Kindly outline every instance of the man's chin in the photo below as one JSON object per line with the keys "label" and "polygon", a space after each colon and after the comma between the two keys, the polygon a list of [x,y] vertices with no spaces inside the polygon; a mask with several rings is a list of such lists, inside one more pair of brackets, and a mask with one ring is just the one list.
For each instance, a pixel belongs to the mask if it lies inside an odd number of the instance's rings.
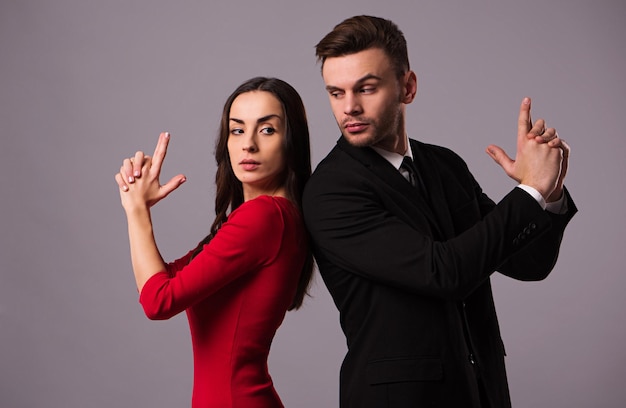
{"label": "man's chin", "polygon": [[374,141],[371,135],[365,134],[355,134],[351,133],[343,132],[343,136],[350,145],[357,147],[368,147],[373,145]]}

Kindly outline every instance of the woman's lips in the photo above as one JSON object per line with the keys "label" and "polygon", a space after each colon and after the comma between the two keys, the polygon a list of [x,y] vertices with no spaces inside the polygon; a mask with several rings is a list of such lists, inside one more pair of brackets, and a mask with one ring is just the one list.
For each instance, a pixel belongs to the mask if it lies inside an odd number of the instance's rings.
{"label": "woman's lips", "polygon": [[253,170],[259,167],[260,163],[256,161],[252,160],[242,160],[240,163],[240,164],[244,170],[249,171]]}

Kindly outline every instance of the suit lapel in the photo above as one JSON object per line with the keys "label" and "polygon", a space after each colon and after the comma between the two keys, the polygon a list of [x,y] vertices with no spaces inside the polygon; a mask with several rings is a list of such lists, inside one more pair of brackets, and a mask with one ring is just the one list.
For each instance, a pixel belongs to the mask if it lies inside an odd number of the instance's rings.
{"label": "suit lapel", "polygon": [[409,139],[410,141],[416,167],[421,174],[428,193],[428,198],[430,202],[430,206],[437,220],[437,224],[443,233],[443,238],[450,238],[455,235],[455,231],[453,221],[451,217],[446,196],[444,183],[438,171],[440,164],[433,160],[432,158],[419,142]]}
{"label": "suit lapel", "polygon": [[376,178],[393,189],[397,194],[393,201],[409,216],[402,216],[405,214],[396,214],[414,228],[419,229],[426,225],[430,227],[431,231],[428,231],[435,237],[441,237],[443,232],[437,222],[437,218],[430,207],[425,197],[418,193],[418,190],[409,183],[390,163],[369,147],[363,148],[351,146],[342,136],[338,142],[338,147],[357,161],[361,163],[372,175],[372,177]]}

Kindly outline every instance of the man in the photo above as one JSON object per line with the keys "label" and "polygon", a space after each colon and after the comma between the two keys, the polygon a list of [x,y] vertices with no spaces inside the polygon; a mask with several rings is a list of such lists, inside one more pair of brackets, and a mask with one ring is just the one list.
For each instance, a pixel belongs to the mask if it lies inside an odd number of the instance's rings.
{"label": "man", "polygon": [[[340,402],[342,407],[510,407],[510,401],[504,363],[504,350],[498,326],[489,278],[496,271],[519,280],[541,280],[548,275],[556,261],[563,230],[577,209],[563,186],[570,149],[544,121],[530,122],[530,99],[524,98],[520,110],[515,161],[497,146],[489,146],[487,152],[519,185],[496,204],[483,193],[461,158],[448,149],[409,140],[405,129],[405,106],[413,101],[417,87],[416,74],[410,70],[404,36],[393,22],[375,17],[357,16],[340,23],[315,46],[333,113],[343,135],[334,148],[318,166],[304,190],[304,216],[312,237],[319,270],[340,312],[340,322],[349,346],[340,374]],[[405,155],[414,160],[407,171],[403,165]]]}

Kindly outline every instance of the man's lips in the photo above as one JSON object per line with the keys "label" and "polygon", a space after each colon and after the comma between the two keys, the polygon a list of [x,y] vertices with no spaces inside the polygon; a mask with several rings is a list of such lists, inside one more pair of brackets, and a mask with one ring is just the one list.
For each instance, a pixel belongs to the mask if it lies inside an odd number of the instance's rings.
{"label": "man's lips", "polygon": [[368,127],[368,124],[364,122],[350,122],[352,123],[346,123],[344,126],[347,132],[354,133],[360,132],[364,130]]}

